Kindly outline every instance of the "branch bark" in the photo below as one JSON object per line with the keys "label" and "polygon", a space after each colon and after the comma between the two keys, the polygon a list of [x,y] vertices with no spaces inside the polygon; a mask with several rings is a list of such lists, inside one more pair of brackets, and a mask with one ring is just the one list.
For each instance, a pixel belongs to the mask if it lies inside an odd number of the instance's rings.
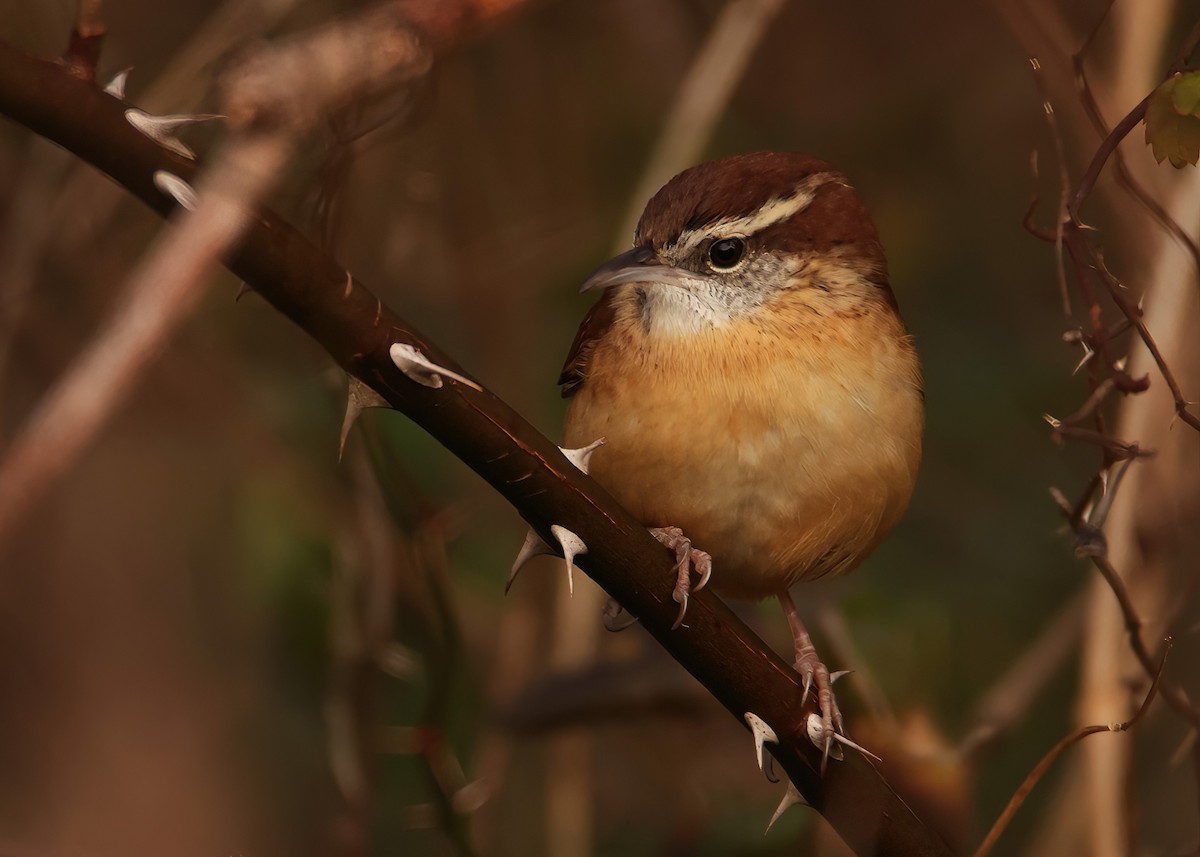
{"label": "branch bark", "polygon": [[[465,375],[469,374],[276,214],[261,209],[226,264],[278,310],[320,343],[336,362],[425,429],[499,491],[550,544],[550,525],[559,523],[580,536],[589,548],[578,564],[643,623],[644,627],[741,722],[747,710],[760,716],[780,737],[770,749],[808,803],[820,811],[858,854],[928,857],[950,854],[948,846],[909,809],[868,761],[852,752],[820,775],[820,754],[807,737],[806,722],[816,703],[800,706],[802,691],[796,674],[707,589],[693,597],[684,629],[670,631],[678,606],[670,599],[672,558],[624,509],[561,454],[557,447],[491,393],[451,382],[436,390],[411,382],[397,370],[388,353],[393,342],[410,343],[438,364]],[[96,166],[160,214],[169,214],[175,203],[153,185],[153,172],[166,169],[193,183],[198,167],[164,150],[132,128],[124,118],[124,104],[67,73],[56,63],[36,59],[0,42],[0,111]]]}

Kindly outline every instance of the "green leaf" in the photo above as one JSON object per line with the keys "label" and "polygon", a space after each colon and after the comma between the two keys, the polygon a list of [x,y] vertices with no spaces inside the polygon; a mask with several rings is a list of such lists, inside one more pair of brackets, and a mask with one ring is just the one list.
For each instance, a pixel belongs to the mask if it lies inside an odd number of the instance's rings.
{"label": "green leaf", "polygon": [[[1177,169],[1190,164],[1195,165],[1200,158],[1200,118],[1191,109],[1184,115],[1177,109],[1176,90],[1180,90],[1179,101],[1186,106],[1192,103],[1193,93],[1200,85],[1196,73],[1186,75],[1176,75],[1159,86],[1151,96],[1147,106],[1145,121],[1146,127],[1146,141],[1151,147],[1157,162],[1168,160]],[[1196,105],[1200,107],[1200,90],[1195,95]]]}
{"label": "green leaf", "polygon": [[1200,72],[1190,72],[1175,75],[1167,83],[1172,83],[1171,92],[1172,101],[1175,111],[1181,116],[1193,116],[1200,117]]}

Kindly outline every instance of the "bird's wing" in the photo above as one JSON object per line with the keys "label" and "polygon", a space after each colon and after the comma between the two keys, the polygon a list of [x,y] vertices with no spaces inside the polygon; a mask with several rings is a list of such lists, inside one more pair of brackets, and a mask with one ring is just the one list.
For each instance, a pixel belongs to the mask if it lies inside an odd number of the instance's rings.
{"label": "bird's wing", "polygon": [[610,289],[605,291],[601,297],[585,316],[571,346],[558,381],[563,398],[568,398],[574,394],[586,379],[592,354],[600,338],[613,322],[615,315],[615,291]]}

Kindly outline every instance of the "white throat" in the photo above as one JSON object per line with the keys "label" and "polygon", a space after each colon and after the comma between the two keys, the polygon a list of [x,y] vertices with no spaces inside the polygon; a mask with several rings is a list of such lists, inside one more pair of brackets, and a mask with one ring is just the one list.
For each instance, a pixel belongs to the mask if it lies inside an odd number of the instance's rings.
{"label": "white throat", "polygon": [[719,287],[707,282],[697,282],[695,289],[659,284],[639,285],[638,306],[643,326],[648,334],[655,336],[672,337],[690,336],[703,331],[726,327],[749,309]]}

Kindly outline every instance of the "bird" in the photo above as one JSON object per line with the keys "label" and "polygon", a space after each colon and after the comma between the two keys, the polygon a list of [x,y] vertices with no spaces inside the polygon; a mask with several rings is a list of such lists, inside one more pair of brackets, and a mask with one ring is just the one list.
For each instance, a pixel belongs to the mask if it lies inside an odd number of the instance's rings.
{"label": "bird", "polygon": [[605,439],[590,457],[589,474],[677,557],[672,597],[680,606],[675,628],[683,623],[690,593],[710,583],[721,594],[744,600],[778,599],[791,630],[795,666],[807,695],[815,691],[828,748],[834,732],[845,733],[829,670],[818,655],[789,591],[793,585],[857,568],[903,516],[913,492],[922,450],[924,395],[918,354],[900,317],[877,228],[845,175],[815,156],[792,152],[755,152],[708,161],[678,173],[647,202],[630,248],[596,269],[580,289],[602,293],[580,324],[558,381],[567,405],[562,440],[570,448]]}

